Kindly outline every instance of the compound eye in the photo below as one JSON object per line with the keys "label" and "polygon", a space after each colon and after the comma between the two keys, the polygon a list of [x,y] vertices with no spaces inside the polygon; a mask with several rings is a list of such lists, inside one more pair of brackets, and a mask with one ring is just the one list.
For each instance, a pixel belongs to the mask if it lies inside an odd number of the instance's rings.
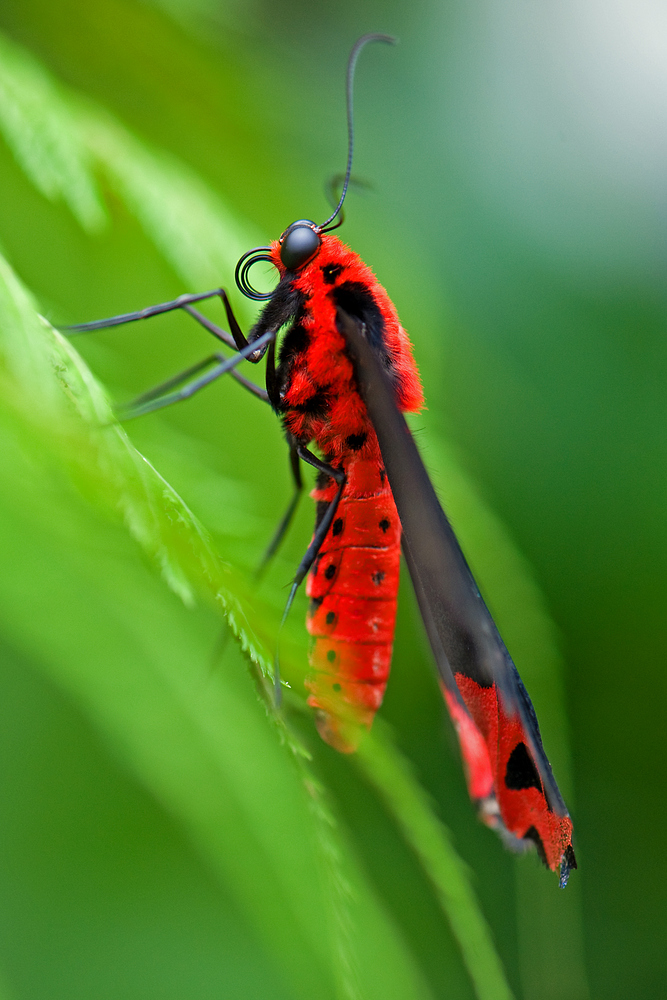
{"label": "compound eye", "polygon": [[281,239],[281,249],[280,253],[281,261],[287,270],[296,270],[303,266],[313,257],[320,247],[321,241],[319,234],[314,230],[314,224],[305,219],[292,224],[286,231]]}

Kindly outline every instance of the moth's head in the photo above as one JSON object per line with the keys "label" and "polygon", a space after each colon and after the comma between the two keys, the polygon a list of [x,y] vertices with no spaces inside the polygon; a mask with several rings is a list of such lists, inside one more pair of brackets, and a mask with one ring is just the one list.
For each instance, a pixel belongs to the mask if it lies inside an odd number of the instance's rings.
{"label": "moth's head", "polygon": [[281,279],[287,274],[297,285],[303,291],[312,289],[312,283],[322,281],[327,287],[337,283],[339,277],[358,261],[358,257],[334,234],[323,231],[308,220],[299,220],[286,229],[281,238],[272,244],[270,250],[271,261],[278,271]]}
{"label": "moth's head", "polygon": [[322,243],[320,232],[320,227],[310,220],[301,219],[294,222],[285,230],[278,241],[280,249],[280,260],[285,270],[298,271],[310,261],[319,251]]}
{"label": "moth's head", "polygon": [[334,284],[337,276],[357,257],[334,235],[323,230],[309,220],[298,220],[286,229],[279,240],[272,245],[271,252],[272,261],[282,277],[286,271],[293,272],[297,280],[302,277],[307,278],[312,268],[321,271],[325,284]]}
{"label": "moth's head", "polygon": [[277,241],[266,247],[260,247],[250,251],[239,260],[236,269],[236,281],[239,288],[247,297],[257,300],[266,300],[272,297],[272,292],[265,293],[255,290],[249,280],[249,270],[255,264],[262,261],[271,263],[276,267],[281,278],[287,272],[299,273],[317,256],[326,237],[320,226],[310,220],[300,219],[288,226]]}

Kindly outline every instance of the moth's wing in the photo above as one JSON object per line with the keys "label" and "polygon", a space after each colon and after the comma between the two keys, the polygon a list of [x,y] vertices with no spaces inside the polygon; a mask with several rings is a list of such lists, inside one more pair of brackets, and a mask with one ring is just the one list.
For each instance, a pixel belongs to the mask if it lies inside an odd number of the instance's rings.
{"label": "moth's wing", "polygon": [[534,709],[517,671],[482,598],[450,524],[441,507],[407,424],[395,401],[395,393],[386,368],[365,338],[363,323],[339,310],[338,325],[347,341],[361,391],[375,430],[403,529],[403,549],[438,670],[443,694],[459,736],[471,795],[484,821],[499,831],[511,848],[521,849],[533,840],[546,864],[554,870],[560,866],[562,885],[576,863],[571,843],[572,824],[542,745]]}

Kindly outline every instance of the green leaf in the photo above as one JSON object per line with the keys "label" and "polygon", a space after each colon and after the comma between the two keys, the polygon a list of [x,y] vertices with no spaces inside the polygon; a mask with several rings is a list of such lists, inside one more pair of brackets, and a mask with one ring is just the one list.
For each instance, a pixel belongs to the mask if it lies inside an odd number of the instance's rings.
{"label": "green leaf", "polygon": [[480,1000],[511,1000],[512,996],[487,925],[471,887],[468,872],[453,847],[449,833],[433,812],[432,807],[400,754],[392,744],[382,724],[376,722],[372,735],[363,740],[357,755],[358,763],[385,800],[434,885],[439,902],[449,921]]}
{"label": "green leaf", "polygon": [[31,55],[0,34],[0,126],[17,160],[35,185],[50,200],[63,199],[84,228],[91,232],[99,230],[105,223],[106,216],[91,170],[91,155],[80,140],[71,108],[55,82]]}
{"label": "green leaf", "polygon": [[82,111],[78,119],[82,137],[90,156],[104,173],[112,188],[142,225],[146,233],[188,287],[218,287],[222,276],[232,274],[239,258],[258,239],[247,225],[240,225],[222,199],[188,168],[177,160],[140,142],[116,121],[96,110],[88,109]]}

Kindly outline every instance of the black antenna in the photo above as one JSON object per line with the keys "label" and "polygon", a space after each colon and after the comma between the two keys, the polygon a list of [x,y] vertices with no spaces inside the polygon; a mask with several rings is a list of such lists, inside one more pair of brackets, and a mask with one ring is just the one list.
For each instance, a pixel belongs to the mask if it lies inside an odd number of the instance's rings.
{"label": "black antenna", "polygon": [[348,155],[346,171],[340,199],[332,215],[317,228],[320,233],[335,220],[341,209],[345,199],[350,179],[353,155],[354,137],[353,104],[353,88],[355,68],[360,52],[368,43],[378,41],[393,45],[397,41],[394,37],[377,33],[370,33],[359,38],[352,50],[348,61],[346,87],[347,102],[348,142]]}

